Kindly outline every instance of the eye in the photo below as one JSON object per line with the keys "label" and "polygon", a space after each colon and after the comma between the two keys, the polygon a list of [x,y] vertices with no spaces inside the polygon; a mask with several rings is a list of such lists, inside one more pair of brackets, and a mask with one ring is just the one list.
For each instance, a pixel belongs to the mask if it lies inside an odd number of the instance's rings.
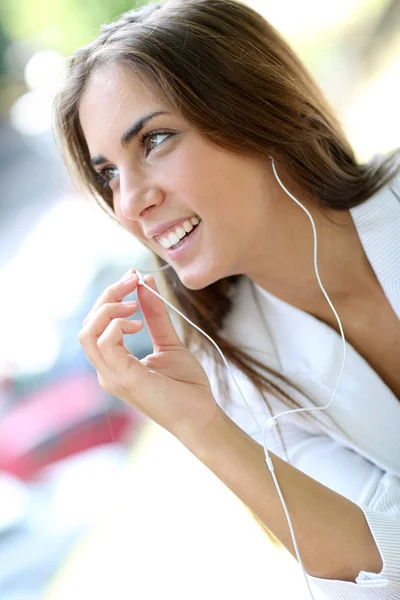
{"label": "eye", "polygon": [[98,172],[96,172],[96,178],[100,183],[103,187],[108,187],[110,182],[117,176],[118,176],[118,171],[117,167],[105,166]]}
{"label": "eye", "polygon": [[[156,147],[162,143],[168,138],[175,134],[174,132],[163,130],[163,131],[159,130],[157,131],[153,131],[146,134],[142,136],[140,142],[142,147],[144,147],[146,151],[146,156]],[[154,140],[162,140],[158,142]]]}
{"label": "eye", "polygon": [[[156,147],[163,143],[168,138],[179,132],[163,130],[155,130],[141,136],[140,141],[141,147],[145,149],[145,157]],[[119,174],[118,169],[114,166],[107,165],[95,173],[96,180],[99,182],[102,187],[107,188],[111,187],[110,184]]]}

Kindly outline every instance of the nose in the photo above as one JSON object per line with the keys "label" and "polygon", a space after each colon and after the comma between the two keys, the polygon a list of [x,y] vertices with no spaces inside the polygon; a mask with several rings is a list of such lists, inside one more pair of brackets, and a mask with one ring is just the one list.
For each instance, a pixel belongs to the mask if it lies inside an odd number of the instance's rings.
{"label": "nose", "polygon": [[161,189],[156,184],[132,175],[122,178],[120,173],[120,212],[126,219],[133,220],[140,220],[150,209],[155,207],[162,203],[164,195]]}

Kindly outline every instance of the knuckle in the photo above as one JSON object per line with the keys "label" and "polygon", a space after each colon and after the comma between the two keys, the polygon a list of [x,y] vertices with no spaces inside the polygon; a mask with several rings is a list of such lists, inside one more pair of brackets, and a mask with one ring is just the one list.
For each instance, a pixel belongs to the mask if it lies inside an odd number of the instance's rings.
{"label": "knuckle", "polygon": [[111,317],[111,315],[115,307],[115,303],[109,302],[107,302],[102,305],[99,310],[99,316],[102,317]]}
{"label": "knuckle", "polygon": [[107,315],[107,310],[108,304],[106,303],[99,307],[98,312],[98,316],[101,317],[103,317],[106,313]]}
{"label": "knuckle", "polygon": [[105,391],[109,392],[109,387],[103,377],[98,373],[97,376],[98,382],[100,387]]}
{"label": "knuckle", "polygon": [[121,317],[116,317],[112,319],[108,327],[113,331],[117,329],[121,328],[122,324],[124,321],[125,320]]}
{"label": "knuckle", "polygon": [[108,380],[107,382],[98,372],[98,381],[101,388],[102,389],[106,392],[110,394],[115,395],[118,393],[117,386],[113,385],[112,381]]}
{"label": "knuckle", "polygon": [[103,348],[107,346],[108,342],[106,338],[102,336],[100,336],[97,340],[96,345],[97,343],[98,348]]}
{"label": "knuckle", "polygon": [[114,303],[108,302],[106,302],[101,306],[100,310],[104,313],[105,312],[107,312],[112,308],[113,304]]}

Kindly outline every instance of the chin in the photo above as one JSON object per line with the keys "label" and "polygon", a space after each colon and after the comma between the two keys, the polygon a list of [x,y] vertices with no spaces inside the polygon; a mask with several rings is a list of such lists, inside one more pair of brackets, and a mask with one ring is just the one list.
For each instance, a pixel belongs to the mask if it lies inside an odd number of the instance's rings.
{"label": "chin", "polygon": [[186,272],[185,273],[185,269],[180,270],[179,267],[176,272],[182,284],[188,289],[194,291],[200,290],[205,288],[211,285],[225,276],[225,275],[221,273],[217,274],[215,270],[211,271],[210,270],[198,271],[194,273]]}

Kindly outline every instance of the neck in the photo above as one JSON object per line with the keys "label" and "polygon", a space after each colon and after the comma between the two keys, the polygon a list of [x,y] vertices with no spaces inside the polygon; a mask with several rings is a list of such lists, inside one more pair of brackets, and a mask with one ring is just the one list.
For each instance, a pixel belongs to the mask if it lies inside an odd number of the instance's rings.
{"label": "neck", "polygon": [[[259,267],[247,273],[250,279],[279,298],[322,319],[331,310],[318,284],[314,267],[314,241],[312,228],[308,215],[295,204],[286,204],[290,210],[283,217],[284,226],[277,229],[286,233],[273,239],[273,249],[266,252],[265,245],[261,243],[258,249],[258,258],[251,263]],[[321,282],[333,304],[343,305],[351,301],[365,298],[367,293],[376,288],[376,279],[362,246],[349,211],[320,211],[315,204],[310,206],[301,200],[313,216],[317,233],[317,264]],[[266,261],[264,257],[273,255],[273,260]]]}

